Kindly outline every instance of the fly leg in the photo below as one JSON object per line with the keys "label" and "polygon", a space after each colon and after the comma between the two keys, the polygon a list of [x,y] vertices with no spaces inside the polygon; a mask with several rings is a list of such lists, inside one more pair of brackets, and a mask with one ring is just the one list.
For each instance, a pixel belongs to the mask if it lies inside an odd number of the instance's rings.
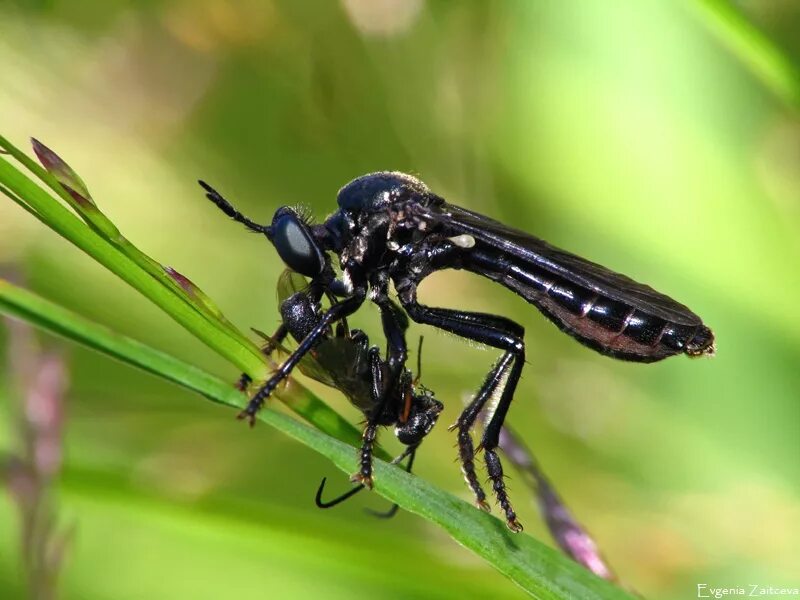
{"label": "fly leg", "polygon": [[385,408],[386,398],[397,386],[407,359],[407,348],[405,333],[408,327],[408,321],[405,315],[399,307],[384,294],[374,300],[381,312],[382,327],[387,343],[387,354],[386,365],[388,369],[386,380],[383,385],[383,391],[381,401]]}
{"label": "fly leg", "polygon": [[[365,489],[364,485],[360,484],[330,501],[323,501],[322,496],[327,479],[323,477],[315,496],[315,503],[318,508],[324,509],[331,508],[350,498]],[[411,473],[418,445],[407,447],[402,453],[392,460],[390,464],[395,465],[399,464],[404,458],[410,457],[404,469],[407,473]],[[369,509],[365,509],[372,515],[379,518],[390,518],[395,515],[399,508],[399,505],[395,503],[386,512],[380,512]]]}
{"label": "fly leg", "polygon": [[405,333],[407,325],[395,304],[388,300],[384,302],[378,302],[381,313],[383,327],[387,342],[387,361],[383,362],[380,357],[380,350],[376,347],[371,348],[369,356],[372,383],[371,390],[373,406],[369,414],[362,438],[362,444],[359,454],[359,470],[350,477],[352,482],[361,484],[370,489],[373,487],[372,466],[373,452],[379,426],[386,423],[385,413],[390,402],[397,400],[396,388],[400,379],[400,373],[404,367],[407,356]]}
{"label": "fly leg", "polygon": [[419,323],[428,324],[473,341],[503,350],[505,354],[490,372],[476,397],[459,418],[455,426],[458,430],[459,451],[467,482],[474,493],[479,507],[485,508],[485,496],[476,477],[472,461],[474,450],[469,432],[480,410],[501,383],[506,369],[509,369],[497,408],[483,437],[481,446],[484,451],[486,466],[497,500],[504,512],[508,527],[514,531],[521,531],[522,527],[518,522],[505,487],[501,462],[495,450],[498,444],[499,431],[512,400],[525,359],[524,329],[515,322],[500,316],[421,306],[416,300],[415,290],[407,288],[399,297],[410,318]]}
{"label": "fly leg", "polygon": [[513,355],[509,353],[505,353],[488,374],[478,393],[450,428],[458,430],[457,438],[460,458],[462,465],[462,471],[468,486],[474,492],[477,507],[489,513],[491,509],[486,501],[486,496],[476,474],[474,461],[475,453],[474,445],[471,434],[471,430],[478,416],[492,396],[496,388],[502,380],[504,372]]}
{"label": "fly leg", "polygon": [[377,432],[378,426],[376,423],[368,422],[362,434],[362,444],[359,450],[359,470],[350,476],[350,481],[362,485],[371,490],[373,487],[373,455],[375,442],[377,438]]}
{"label": "fly leg", "polygon": [[[265,336],[256,331],[260,336],[265,338],[266,342],[261,348],[261,353],[268,357],[272,354],[288,335],[288,329],[285,324],[281,324],[272,336]],[[247,391],[248,387],[252,383],[252,379],[247,373],[242,373],[235,385],[237,389],[243,392]]]}
{"label": "fly leg", "polygon": [[502,463],[496,451],[498,446],[501,429],[512,400],[514,391],[519,380],[524,360],[515,360],[512,364],[504,383],[498,404],[488,424],[484,430],[481,445],[484,449],[486,467],[496,495],[498,502],[505,513],[508,527],[516,532],[522,531],[522,526],[517,520],[505,487]]}
{"label": "fly leg", "polygon": [[350,476],[350,481],[358,484],[369,489],[373,487],[372,469],[373,453],[382,408],[380,404],[384,388],[382,362],[380,356],[380,350],[376,347],[370,347],[368,356],[370,367],[372,383],[371,388],[371,394],[374,407],[368,418],[362,436],[362,444],[359,450],[359,470]]}

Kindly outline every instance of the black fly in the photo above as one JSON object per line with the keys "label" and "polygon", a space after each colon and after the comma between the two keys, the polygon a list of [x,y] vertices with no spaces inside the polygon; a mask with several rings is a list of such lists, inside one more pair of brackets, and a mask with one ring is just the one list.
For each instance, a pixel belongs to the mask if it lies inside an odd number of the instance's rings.
{"label": "black fly", "polygon": [[[525,361],[524,328],[503,316],[424,306],[417,302],[417,285],[432,272],[445,269],[464,269],[494,280],[528,300],[563,331],[601,354],[628,361],[653,362],[678,354],[696,356],[714,353],[714,335],[690,309],[653,289],[484,216],[445,202],[417,178],[400,172],[379,172],[360,177],[341,188],[337,198],[339,208],[323,224],[311,225],[290,207],[278,208],[270,225],[259,225],[237,211],[211,187],[201,182],[209,199],[232,218],[269,238],[287,267],[311,279],[309,286],[337,299],[309,330],[300,344],[265,384],[253,395],[244,415],[251,419],[278,384],[325,335],[331,325],[354,313],[368,297],[380,308],[389,350],[384,390],[393,390],[404,369],[406,350],[404,336],[395,319],[386,317],[394,312],[388,295],[390,281],[408,317],[504,352],[489,372],[477,394],[456,422],[460,458],[467,481],[480,508],[489,509],[474,467],[475,451],[470,432],[479,413],[494,394],[498,397],[498,404],[480,440],[491,485],[512,531],[522,530],[505,490],[502,466],[496,451],[502,427]],[[331,254],[338,256],[339,278],[331,262]],[[377,426],[377,420],[369,418],[367,428]],[[379,405],[389,402],[385,392]]]}

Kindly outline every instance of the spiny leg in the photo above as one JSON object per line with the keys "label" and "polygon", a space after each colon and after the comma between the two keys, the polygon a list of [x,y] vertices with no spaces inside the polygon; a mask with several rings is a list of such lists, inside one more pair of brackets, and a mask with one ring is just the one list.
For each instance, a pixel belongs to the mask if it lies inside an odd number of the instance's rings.
{"label": "spiny leg", "polygon": [[504,512],[508,526],[512,531],[519,532],[523,529],[511,504],[505,484],[502,464],[496,451],[499,441],[499,435],[518,382],[524,362],[524,355],[515,357],[503,387],[499,402],[484,432],[481,445],[484,450],[486,468],[499,504]]}
{"label": "spiny leg", "polygon": [[[506,516],[507,525],[514,531],[521,531],[522,527],[517,520],[505,488],[501,463],[495,451],[499,429],[507,412],[524,364],[525,351],[523,339],[524,329],[515,322],[500,316],[429,307],[418,304],[415,297],[415,290],[409,289],[400,297],[405,309],[414,321],[435,326],[465,338],[507,351],[505,355],[491,372],[473,403],[483,405],[500,382],[509,360],[513,364],[504,385],[501,397],[494,415],[481,445],[484,449],[487,469],[498,501]],[[485,494],[477,492],[475,488],[481,489],[474,474],[474,465],[464,460],[475,455],[469,430],[481,408],[471,410],[471,404],[456,424],[459,430],[459,447],[468,482],[475,493],[479,507],[485,506]]]}
{"label": "spiny leg", "polygon": [[373,472],[372,457],[377,436],[378,425],[373,423],[368,423],[362,435],[362,444],[359,453],[359,470],[350,477],[350,481],[364,486],[371,490],[373,487]]}
{"label": "spiny leg", "polygon": [[[379,349],[375,347],[371,348],[369,357],[371,373],[371,392],[373,408],[368,416],[367,423],[362,436],[362,444],[359,454],[359,471],[352,475],[351,481],[362,484],[372,490],[373,485],[372,470],[372,460],[374,445],[378,429],[390,396],[398,384],[407,356],[405,332],[408,322],[404,322],[399,308],[388,300],[376,300],[381,312],[383,328],[387,341],[387,362],[381,361]],[[387,366],[385,377],[383,365]]]}
{"label": "spiny leg", "polygon": [[458,429],[458,440],[459,456],[462,466],[462,471],[468,486],[474,493],[477,506],[489,513],[491,509],[486,501],[486,496],[476,474],[474,461],[475,453],[474,445],[470,432],[477,418],[501,381],[505,370],[513,355],[507,352],[501,358],[489,373],[475,397],[465,409],[451,429]]}
{"label": "spiny leg", "polygon": [[401,309],[385,295],[374,299],[380,310],[383,331],[387,342],[387,352],[386,365],[388,366],[386,379],[384,383],[381,397],[379,403],[385,406],[386,396],[394,389],[398,382],[407,360],[407,348],[405,334],[408,325],[408,321]]}
{"label": "spiny leg", "polygon": [[[257,330],[253,329],[255,333],[266,340],[266,344],[261,347],[261,353],[268,357],[272,354],[288,335],[288,328],[282,323],[272,336],[268,336]],[[236,384],[236,388],[244,393],[252,382],[252,378],[247,373],[242,373]]]}
{"label": "spiny leg", "polygon": [[368,416],[367,422],[362,435],[362,444],[359,450],[359,470],[350,477],[350,481],[372,489],[373,485],[372,471],[373,469],[372,460],[375,442],[379,425],[379,421],[383,412],[383,404],[386,398],[382,364],[378,347],[372,347],[369,351],[369,359],[371,375],[371,396],[373,404],[372,412]]}

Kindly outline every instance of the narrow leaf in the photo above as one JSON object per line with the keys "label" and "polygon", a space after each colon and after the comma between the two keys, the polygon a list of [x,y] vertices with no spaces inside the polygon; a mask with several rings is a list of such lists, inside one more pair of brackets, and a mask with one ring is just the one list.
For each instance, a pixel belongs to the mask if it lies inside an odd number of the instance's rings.
{"label": "narrow leaf", "polygon": [[[86,346],[202,394],[208,398],[232,406],[244,406],[248,398],[231,384],[173,357],[83,318],[55,304],[0,278],[0,311],[18,317],[50,332],[78,342]],[[360,433],[356,428],[308,390],[295,381],[291,381],[289,385],[276,391],[275,396],[314,426],[332,436],[352,444],[360,443]]]}
{"label": "narrow leaf", "polygon": [[[265,376],[265,362],[258,349],[244,334],[234,332],[230,326],[218,320],[211,319],[194,305],[187,302],[185,293],[171,280],[159,265],[147,257],[142,260],[154,263],[153,269],[180,294],[165,286],[163,282],[153,277],[150,269],[144,268],[95,231],[89,228],[65,207],[13,166],[7,160],[0,158],[0,191],[7,195],[37,218],[139,291],[206,344],[256,379]],[[44,176],[51,177],[48,173],[44,172]]]}

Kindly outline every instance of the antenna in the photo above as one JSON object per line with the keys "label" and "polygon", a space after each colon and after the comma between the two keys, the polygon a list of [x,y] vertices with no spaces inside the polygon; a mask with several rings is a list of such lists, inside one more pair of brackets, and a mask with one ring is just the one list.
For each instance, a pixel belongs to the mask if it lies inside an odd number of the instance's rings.
{"label": "antenna", "polygon": [[261,225],[253,221],[235,209],[232,204],[225,199],[222,195],[209,185],[202,180],[198,180],[199,185],[207,192],[206,197],[228,216],[234,220],[244,225],[249,229],[256,232],[264,233],[269,237],[271,235],[272,227]]}

